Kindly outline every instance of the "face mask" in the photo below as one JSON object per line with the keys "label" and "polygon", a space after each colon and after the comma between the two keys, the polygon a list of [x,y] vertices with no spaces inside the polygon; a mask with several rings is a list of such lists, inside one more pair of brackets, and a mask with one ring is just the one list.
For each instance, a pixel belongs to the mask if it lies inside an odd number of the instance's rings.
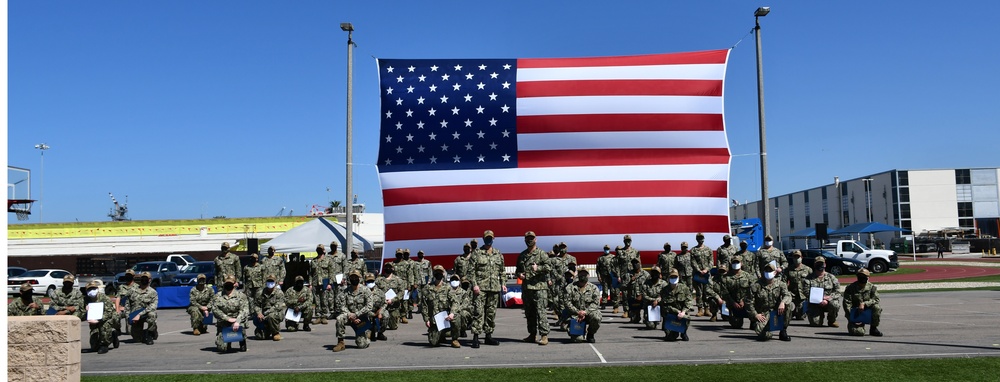
{"label": "face mask", "polygon": [[565,279],[566,283],[572,283],[573,281],[573,276],[569,275],[570,276],[565,276]]}
{"label": "face mask", "polygon": [[[489,246],[490,246],[493,244],[494,238],[490,237],[482,239],[484,240],[484,245]],[[474,246],[473,248],[475,248]]]}
{"label": "face mask", "polygon": [[820,272],[825,270],[825,267],[822,265],[816,265],[813,267],[816,272]]}
{"label": "face mask", "polygon": [[350,285],[355,286],[356,286],[360,284],[360,279],[355,278],[351,278],[350,281]]}
{"label": "face mask", "polygon": [[87,296],[91,298],[96,298],[98,294],[98,290],[96,289],[92,289],[87,292]]}
{"label": "face mask", "polygon": [[265,287],[269,289],[273,289],[276,285],[276,283],[272,281],[269,281],[265,283]]}
{"label": "face mask", "polygon": [[624,244],[626,248],[630,247],[631,243],[630,239],[629,241],[624,241]]}
{"label": "face mask", "polygon": [[[470,246],[472,250],[476,250],[478,247],[478,243],[474,243],[470,245]],[[492,243],[492,240],[489,242]]]}
{"label": "face mask", "polygon": [[656,274],[656,275],[651,274],[650,277],[650,278],[654,283],[658,280],[660,279],[660,275]]}
{"label": "face mask", "polygon": [[141,278],[139,282],[140,285],[144,286],[149,285],[149,279],[147,278]]}
{"label": "face mask", "polygon": [[134,279],[134,275],[128,274],[127,273],[124,277],[124,280],[128,283],[133,281]]}
{"label": "face mask", "polygon": [[741,263],[735,263],[733,264],[732,265],[732,269],[736,270],[740,270],[741,268]]}
{"label": "face mask", "polygon": [[370,283],[366,283],[366,287],[368,287],[370,289],[374,288],[375,284],[374,282],[368,282]]}
{"label": "face mask", "polygon": [[610,252],[610,250],[609,249],[605,249],[604,252],[604,254],[609,254]]}
{"label": "face mask", "polygon": [[868,277],[864,276],[859,276],[858,278],[858,282],[862,283],[866,283],[868,281]]}
{"label": "face mask", "polygon": [[534,239],[525,239],[525,242],[526,246],[530,247],[534,247],[536,244],[536,240]]}
{"label": "face mask", "polygon": [[770,280],[774,278],[776,273],[777,272],[766,272],[765,271],[764,276],[766,280]]}
{"label": "face mask", "polygon": [[669,277],[669,282],[671,285],[675,285],[679,282],[679,278],[677,278],[671,277],[670,279]]}
{"label": "face mask", "polygon": [[791,263],[794,265],[796,265],[800,263],[802,261],[798,258],[793,258]]}
{"label": "face mask", "polygon": [[458,288],[460,286],[461,282],[459,281],[451,281],[450,284],[450,286],[454,288]]}
{"label": "face mask", "polygon": [[387,269],[383,272],[387,275],[389,275],[393,274],[393,270],[389,269]]}
{"label": "face mask", "polygon": [[73,285],[72,283],[64,283],[63,286],[63,288],[69,290],[67,289],[72,289]]}
{"label": "face mask", "polygon": [[766,241],[764,242],[765,246],[769,247],[772,246],[773,242],[771,241]]}
{"label": "face mask", "polygon": [[21,298],[24,300],[31,300],[33,292],[29,291],[27,292],[21,292]]}
{"label": "face mask", "polygon": [[640,269],[640,264],[634,264],[633,266],[633,270],[637,270]]}
{"label": "face mask", "polygon": [[232,291],[235,287],[233,283],[228,283],[228,282],[224,284],[224,289],[227,291]]}
{"label": "face mask", "polygon": [[442,280],[444,276],[444,274],[438,273],[434,273],[434,276],[435,280]]}
{"label": "face mask", "polygon": [[270,253],[270,251],[267,255],[267,258],[268,256],[270,258],[274,256],[274,253]]}
{"label": "face mask", "polygon": [[471,288],[471,284],[469,283],[464,283],[463,282],[462,287],[465,290],[469,290]]}
{"label": "face mask", "polygon": [[295,283],[294,288],[296,291],[300,291],[302,290],[304,286],[304,282],[300,281],[299,281]]}

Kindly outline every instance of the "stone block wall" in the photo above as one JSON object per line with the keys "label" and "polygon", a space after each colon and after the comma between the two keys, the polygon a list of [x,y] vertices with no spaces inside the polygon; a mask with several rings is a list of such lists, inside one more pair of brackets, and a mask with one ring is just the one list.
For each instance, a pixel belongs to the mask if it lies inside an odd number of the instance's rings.
{"label": "stone block wall", "polygon": [[8,382],[61,381],[79,381],[81,377],[81,320],[74,316],[27,316],[23,317],[8,317]]}

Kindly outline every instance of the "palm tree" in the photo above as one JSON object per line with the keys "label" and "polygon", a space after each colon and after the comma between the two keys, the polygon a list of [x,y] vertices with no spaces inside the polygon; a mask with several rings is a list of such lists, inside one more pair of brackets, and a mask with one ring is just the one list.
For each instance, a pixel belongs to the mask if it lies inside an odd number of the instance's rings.
{"label": "palm tree", "polygon": [[332,213],[341,206],[341,201],[337,200],[335,200],[330,202],[330,206],[327,210],[326,213]]}

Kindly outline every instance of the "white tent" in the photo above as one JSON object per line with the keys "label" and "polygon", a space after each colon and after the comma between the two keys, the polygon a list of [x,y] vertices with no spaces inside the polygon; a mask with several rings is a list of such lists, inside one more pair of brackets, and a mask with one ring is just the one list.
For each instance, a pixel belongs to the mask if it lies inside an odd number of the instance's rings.
{"label": "white tent", "polygon": [[[266,251],[269,247],[274,247],[277,253],[293,253],[314,252],[318,243],[327,246],[332,242],[337,241],[342,252],[345,248],[346,234],[346,226],[328,221],[321,216],[289,230],[262,245],[261,252]],[[353,232],[352,247],[362,253],[366,251],[374,250],[374,245],[367,239],[361,236],[357,232]]]}

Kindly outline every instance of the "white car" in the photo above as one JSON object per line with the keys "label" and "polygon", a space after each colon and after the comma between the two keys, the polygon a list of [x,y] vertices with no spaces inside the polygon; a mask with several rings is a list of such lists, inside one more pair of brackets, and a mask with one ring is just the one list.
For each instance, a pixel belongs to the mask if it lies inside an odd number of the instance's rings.
{"label": "white car", "polygon": [[[20,294],[20,285],[26,282],[33,286],[33,294],[37,296],[46,296],[57,289],[62,287],[63,283],[63,278],[67,275],[71,275],[69,271],[58,269],[41,269],[37,270],[29,270],[16,277],[12,277],[8,279],[8,294]],[[78,280],[74,280],[74,287],[78,288],[79,284]]]}

